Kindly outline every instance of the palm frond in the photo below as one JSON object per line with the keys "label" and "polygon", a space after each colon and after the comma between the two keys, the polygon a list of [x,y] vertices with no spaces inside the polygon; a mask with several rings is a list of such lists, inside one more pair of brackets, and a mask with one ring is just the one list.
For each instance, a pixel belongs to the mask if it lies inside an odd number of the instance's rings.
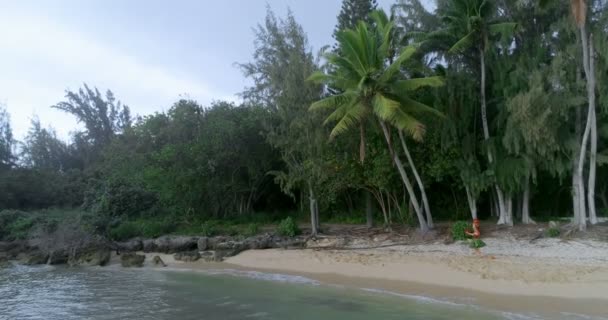
{"label": "palm frond", "polygon": [[356,98],[356,93],[349,91],[341,94],[330,96],[312,103],[310,107],[309,106],[309,111],[314,111],[330,109],[338,108],[342,106],[352,104],[352,100]]}
{"label": "palm frond", "polygon": [[506,23],[498,23],[492,24],[488,26],[488,30],[491,35],[496,35],[500,34],[502,38],[507,38],[511,36],[514,32],[518,24],[516,23],[508,22],[504,22]]}
{"label": "palm frond", "polygon": [[404,48],[400,54],[394,62],[386,68],[385,72],[379,77],[379,82],[387,82],[395,76],[400,70],[402,64],[406,61],[413,56],[417,49],[417,46],[411,45]]}
{"label": "palm frond", "polygon": [[422,141],[425,133],[426,133],[426,127],[419,121],[412,116],[408,114],[402,110],[397,110],[393,116],[391,124],[400,130],[407,132],[410,137],[417,141]]}
{"label": "palm frond", "polygon": [[477,31],[472,31],[456,42],[448,51],[450,53],[458,53],[463,51],[470,47],[474,42],[474,41]]}
{"label": "palm frond", "polygon": [[391,99],[387,97],[382,94],[378,93],[373,97],[372,102],[373,110],[376,115],[382,120],[388,122],[392,122],[395,113],[399,110],[400,104],[398,101]]}
{"label": "palm frond", "polygon": [[443,86],[445,82],[443,77],[437,76],[433,76],[431,77],[417,78],[402,80],[395,82],[394,89],[401,91],[413,91],[418,89],[422,87],[436,87]]}
{"label": "palm frond", "polygon": [[359,103],[355,103],[350,105],[348,109],[341,117],[337,124],[335,125],[330,134],[330,139],[334,138],[340,134],[348,130],[357,125],[366,117],[367,111],[363,104]]}

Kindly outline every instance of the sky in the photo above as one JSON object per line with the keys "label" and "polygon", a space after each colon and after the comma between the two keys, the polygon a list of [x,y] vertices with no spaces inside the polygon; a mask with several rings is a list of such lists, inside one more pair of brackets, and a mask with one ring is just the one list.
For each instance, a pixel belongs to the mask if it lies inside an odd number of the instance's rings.
{"label": "sky", "polygon": [[[116,97],[131,108],[132,114],[144,115],[166,110],[181,97],[193,98],[204,106],[215,100],[239,101],[238,95],[249,83],[235,64],[250,61],[253,53],[254,27],[265,19],[267,3],[279,16],[284,16],[289,7],[307,34],[314,52],[325,45],[333,43],[332,35],[342,0],[173,0],[22,0],[18,1],[0,0],[0,104],[5,105],[11,116],[11,123],[15,137],[20,140],[26,135],[32,118],[37,115],[44,126],[52,126],[63,140],[79,126],[73,117],[49,107],[63,100],[66,90],[78,90],[84,82],[103,91],[111,89]],[[387,10],[395,0],[378,0],[379,5]]]}

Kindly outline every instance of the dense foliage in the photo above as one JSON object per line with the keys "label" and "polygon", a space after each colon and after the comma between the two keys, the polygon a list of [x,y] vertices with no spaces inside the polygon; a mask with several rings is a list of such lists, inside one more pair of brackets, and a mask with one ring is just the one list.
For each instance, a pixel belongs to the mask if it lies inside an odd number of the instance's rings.
{"label": "dense foliage", "polygon": [[[24,212],[52,208],[77,213],[88,229],[120,240],[138,236],[152,237],[173,232],[213,235],[220,232],[258,234],[261,224],[281,222],[278,231],[287,235],[297,234],[298,224],[291,217],[310,222],[313,234],[321,231],[321,221],[371,223],[374,212],[387,229],[395,222],[432,229],[435,220],[495,219],[500,224],[531,223],[536,219],[567,217],[582,230],[608,213],[608,149],[604,139],[608,138],[608,40],[608,4],[604,1],[530,1],[438,0],[431,13],[419,0],[397,0],[389,14],[376,10],[376,0],[344,0],[333,35],[336,42],[317,55],[308,44],[306,33],[290,12],[282,19],[269,9],[265,21],[255,29],[252,61],[238,65],[253,84],[243,90],[241,104],[218,101],[205,107],[192,100],[179,100],[165,112],[135,117],[109,90],[105,94],[87,85],[51,106],[74,116],[84,127],[65,142],[36,118],[21,143],[13,138],[9,114],[0,107],[0,210],[0,238],[22,238],[42,224],[54,224],[57,210]],[[453,234],[458,239],[466,224],[457,222]],[[229,221],[246,226],[236,231]]]}

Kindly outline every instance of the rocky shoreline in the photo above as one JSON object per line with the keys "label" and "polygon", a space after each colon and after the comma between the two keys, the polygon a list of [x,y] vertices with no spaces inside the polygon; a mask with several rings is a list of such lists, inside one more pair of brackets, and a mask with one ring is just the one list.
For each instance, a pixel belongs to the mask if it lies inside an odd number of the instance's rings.
{"label": "rocky shoreline", "polygon": [[[137,252],[167,254],[172,254],[176,261],[192,262],[200,260],[212,262],[218,262],[247,250],[252,250],[284,248],[304,248],[308,239],[302,236],[291,238],[283,237],[270,234],[266,234],[246,238],[240,237],[219,236],[215,237],[179,236],[169,235],[151,239],[142,239],[138,238],[123,242],[115,242],[102,238],[82,244],[77,248],[63,248],[49,252],[26,240],[20,241],[0,242],[0,269],[10,267],[15,263],[25,265],[45,265],[92,266],[104,266],[109,263],[113,252],[121,256],[121,264],[125,267],[142,267],[146,256]],[[156,256],[153,259],[153,265],[164,266],[165,264],[160,257]]]}

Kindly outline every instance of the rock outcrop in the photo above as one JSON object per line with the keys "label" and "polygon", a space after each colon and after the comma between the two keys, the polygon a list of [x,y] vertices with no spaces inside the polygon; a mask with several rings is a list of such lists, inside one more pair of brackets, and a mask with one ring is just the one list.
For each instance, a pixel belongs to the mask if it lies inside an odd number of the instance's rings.
{"label": "rock outcrop", "polygon": [[201,257],[199,252],[197,251],[186,251],[188,252],[183,252],[177,253],[174,255],[174,259],[178,261],[189,262],[193,262],[199,260]]}
{"label": "rock outcrop", "polygon": [[0,269],[3,269],[12,267],[12,265],[11,263],[6,256],[0,256]]}
{"label": "rock outcrop", "polygon": [[124,267],[142,267],[145,260],[145,255],[142,255],[134,253],[123,253],[125,254],[121,254],[121,265]]}
{"label": "rock outcrop", "polygon": [[143,250],[143,244],[141,239],[135,238],[137,239],[133,239],[123,242],[116,242],[114,243],[115,249],[119,251],[120,252],[134,252]]}
{"label": "rock outcrop", "polygon": [[105,247],[100,247],[98,248],[92,248],[80,251],[69,257],[67,263],[71,266],[103,266],[107,265],[110,260],[111,256],[111,252],[109,248]]}
{"label": "rock outcrop", "polygon": [[154,266],[165,267],[167,266],[164,262],[160,257],[161,256],[154,256],[152,260],[152,263]]}
{"label": "rock outcrop", "polygon": [[159,252],[172,254],[185,251],[189,251],[197,249],[198,243],[198,238],[194,237],[182,236],[163,236],[153,240],[146,240],[142,241],[143,247],[143,252]]}

